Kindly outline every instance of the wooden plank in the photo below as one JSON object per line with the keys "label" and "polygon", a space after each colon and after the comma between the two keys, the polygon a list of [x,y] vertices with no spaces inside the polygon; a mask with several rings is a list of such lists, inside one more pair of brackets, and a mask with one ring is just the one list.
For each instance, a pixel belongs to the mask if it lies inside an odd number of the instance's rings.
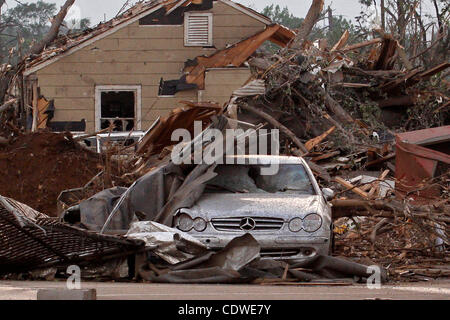
{"label": "wooden plank", "polygon": [[324,140],[331,134],[335,131],[336,127],[334,126],[332,127],[321,135],[306,142],[305,146],[308,151],[310,151]]}
{"label": "wooden plank", "polygon": [[343,34],[339,40],[333,47],[330,51],[332,52],[335,51],[340,50],[344,47],[347,42],[349,38],[349,33],[347,29]]}
{"label": "wooden plank", "polygon": [[370,190],[368,194],[369,198],[372,198],[377,195],[376,194],[377,190],[379,191],[379,186],[382,181],[384,181],[387,176],[390,172],[389,168],[388,170],[385,170],[380,176],[377,181],[376,181],[372,184],[372,188]]}
{"label": "wooden plank", "polygon": [[346,192],[347,191],[351,191],[365,199],[369,199],[369,194],[363,191],[359,188],[355,186],[349,182],[345,180],[340,177],[335,177],[334,180],[338,183],[347,188]]}
{"label": "wooden plank", "polygon": [[380,43],[384,40],[381,38],[377,38],[372,40],[371,40],[348,46],[345,47],[341,50],[344,51],[350,51],[358,49],[364,47],[379,43]]}

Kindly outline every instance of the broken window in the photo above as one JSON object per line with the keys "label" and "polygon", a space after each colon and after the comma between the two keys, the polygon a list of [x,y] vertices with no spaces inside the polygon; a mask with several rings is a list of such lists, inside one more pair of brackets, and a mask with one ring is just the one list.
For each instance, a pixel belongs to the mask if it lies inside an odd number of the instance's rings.
{"label": "broken window", "polygon": [[218,175],[208,183],[206,193],[228,192],[235,193],[286,193],[306,195],[316,195],[315,191],[310,178],[303,165],[292,164],[281,164],[277,174],[273,175],[261,175],[262,165],[219,165],[215,171]]}
{"label": "broken window", "polygon": [[113,132],[126,132],[140,129],[138,125],[140,118],[140,88],[121,88],[121,90],[113,86],[111,87],[97,88],[96,100],[97,110],[96,118],[97,122],[96,124],[97,130],[105,129],[112,125],[114,126]]}
{"label": "broken window", "polygon": [[213,15],[210,13],[203,13],[189,12],[185,14],[185,46],[213,46],[212,25]]}

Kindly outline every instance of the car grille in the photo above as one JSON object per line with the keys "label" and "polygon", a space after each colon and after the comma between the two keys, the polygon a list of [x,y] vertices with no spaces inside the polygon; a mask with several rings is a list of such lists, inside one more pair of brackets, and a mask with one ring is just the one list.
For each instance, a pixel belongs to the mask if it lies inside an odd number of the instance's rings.
{"label": "car grille", "polygon": [[273,249],[275,250],[261,250],[260,255],[263,258],[284,258],[288,257],[297,256],[300,252],[300,250],[291,249],[293,250],[287,249],[283,250],[279,250]]}
{"label": "car grille", "polygon": [[[284,224],[284,220],[279,218],[255,217],[234,217],[230,218],[217,218],[211,220],[213,226],[216,230],[223,231],[271,231],[280,230]],[[250,226],[255,226],[252,228],[248,227],[250,221]]]}

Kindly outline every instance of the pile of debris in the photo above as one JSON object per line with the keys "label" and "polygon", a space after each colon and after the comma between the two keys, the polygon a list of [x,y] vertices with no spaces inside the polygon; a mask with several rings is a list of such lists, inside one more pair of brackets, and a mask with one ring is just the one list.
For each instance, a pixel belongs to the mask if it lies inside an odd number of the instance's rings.
{"label": "pile of debris", "polygon": [[[349,257],[357,258],[362,262],[379,264],[387,268],[397,280],[399,275],[411,279],[449,275],[448,253],[449,237],[449,203],[450,161],[448,139],[450,135],[448,85],[441,77],[428,81],[450,66],[446,62],[427,70],[413,67],[406,58],[402,48],[392,36],[383,34],[379,38],[363,43],[346,46],[349,33],[344,33],[339,42],[331,48],[321,43],[304,43],[303,50],[284,49],[272,57],[256,57],[248,63],[254,68],[254,79],[231,98],[226,114],[231,118],[266,127],[279,128],[283,138],[283,153],[307,158],[323,186],[330,186],[339,192],[333,202],[337,237],[337,253]],[[248,95],[241,92],[262,82],[267,86],[262,93],[247,90]],[[402,133],[406,130],[430,128],[439,128]],[[404,65],[404,70],[394,70],[395,65]]]}
{"label": "pile of debris", "polygon": [[[43,131],[37,133],[20,135],[16,138],[5,139],[0,145],[0,169],[2,173],[0,180],[0,194],[24,203],[41,212],[45,212],[51,216],[57,216],[57,205],[56,200],[62,191],[86,185],[106,167],[106,161],[105,157],[83,148],[69,133],[59,134]],[[110,187],[105,178],[98,182],[97,191]],[[113,164],[111,168],[111,173],[114,179],[118,181],[118,166]]]}

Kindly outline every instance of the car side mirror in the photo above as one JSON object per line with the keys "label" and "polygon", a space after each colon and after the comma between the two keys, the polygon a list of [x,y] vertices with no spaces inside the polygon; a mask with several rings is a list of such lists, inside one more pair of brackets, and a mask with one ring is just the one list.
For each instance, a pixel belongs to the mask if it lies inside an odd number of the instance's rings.
{"label": "car side mirror", "polygon": [[332,189],[328,188],[323,188],[325,189],[322,189],[323,194],[326,200],[329,201],[333,199],[335,195],[334,191]]}

